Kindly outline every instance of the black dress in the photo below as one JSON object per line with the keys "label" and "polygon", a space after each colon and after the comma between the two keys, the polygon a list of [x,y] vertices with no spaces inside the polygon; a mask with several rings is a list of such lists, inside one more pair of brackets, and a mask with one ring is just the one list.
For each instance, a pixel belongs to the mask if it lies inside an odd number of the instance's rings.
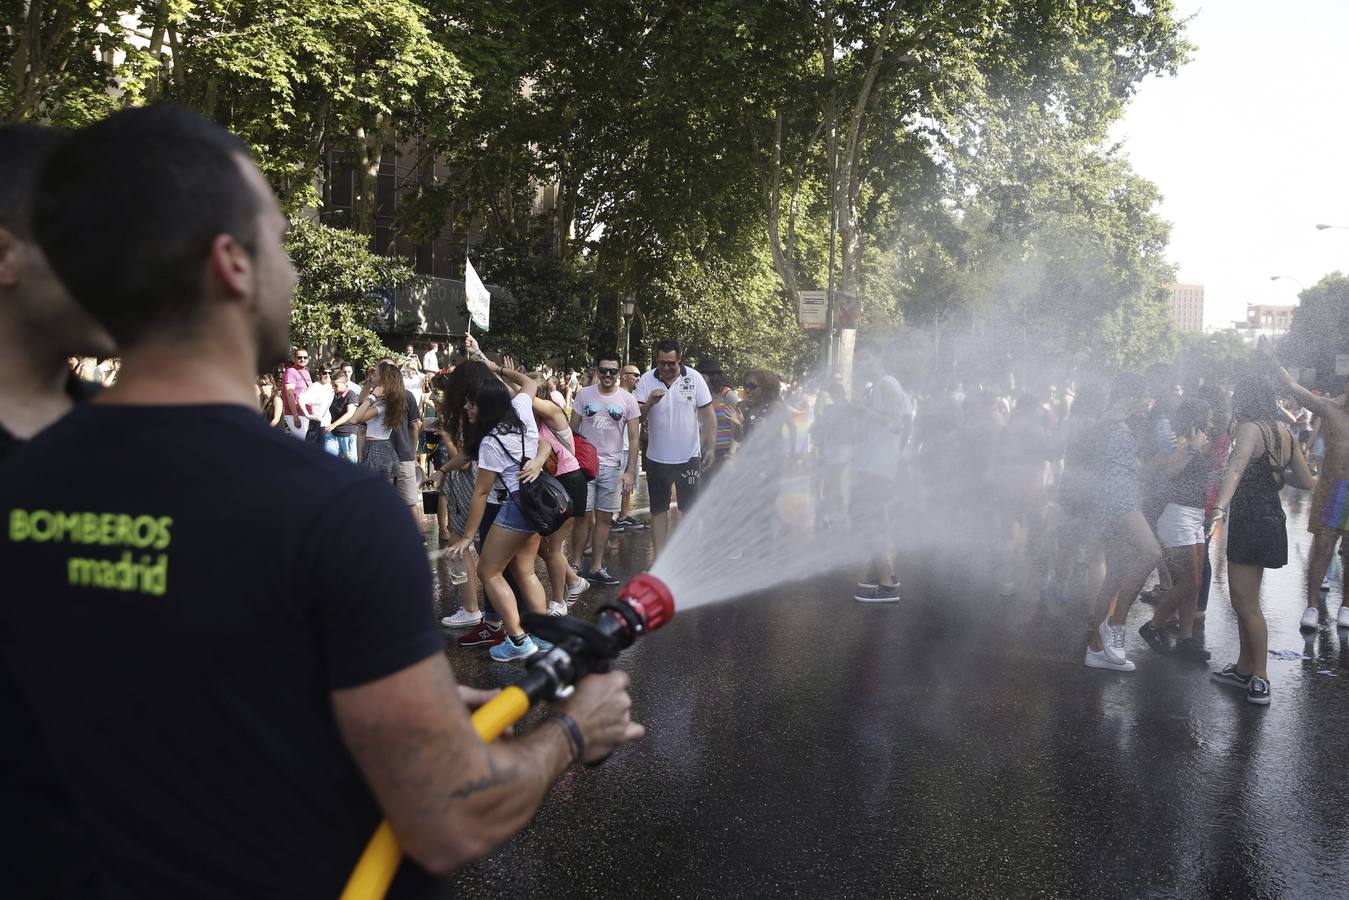
{"label": "black dress", "polygon": [[[1287,564],[1287,535],[1285,517],[1279,493],[1284,484],[1282,458],[1283,431],[1259,422],[1265,451],[1249,461],[1241,477],[1231,502],[1227,551],[1228,562],[1267,568],[1280,568]],[[1275,446],[1271,449],[1271,436]]]}

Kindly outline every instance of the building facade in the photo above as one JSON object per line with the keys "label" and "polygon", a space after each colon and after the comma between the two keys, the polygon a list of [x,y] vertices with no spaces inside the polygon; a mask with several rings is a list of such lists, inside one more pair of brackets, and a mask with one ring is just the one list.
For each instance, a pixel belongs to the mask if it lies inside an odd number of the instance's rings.
{"label": "building facade", "polygon": [[1204,329],[1204,288],[1203,284],[1187,283],[1174,283],[1170,285],[1173,320],[1179,331],[1183,333],[1202,333]]}

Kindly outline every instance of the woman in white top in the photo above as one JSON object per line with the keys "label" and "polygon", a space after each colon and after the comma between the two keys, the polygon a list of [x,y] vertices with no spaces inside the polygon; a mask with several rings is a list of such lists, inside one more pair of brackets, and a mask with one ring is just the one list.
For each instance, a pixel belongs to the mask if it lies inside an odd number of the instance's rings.
{"label": "woman in white top", "polygon": [[489,378],[469,389],[464,407],[468,424],[464,450],[478,461],[478,473],[464,537],[450,546],[450,553],[461,556],[468,548],[483,516],[490,494],[497,493],[502,506],[485,539],[478,563],[478,574],[488,598],[502,618],[508,639],[490,648],[489,653],[497,661],[525,660],[540,648],[523,629],[515,598],[503,574],[509,565],[528,612],[546,613],[546,594],[534,570],[541,540],[521,511],[518,504],[519,485],[536,479],[549,453],[547,442],[540,443],[532,405],[538,386],[524,374],[512,370],[507,359],[505,367],[489,364],[494,372],[520,388],[514,398],[504,382]]}
{"label": "woman in white top", "polygon": [[364,455],[360,464],[379,473],[391,484],[396,485],[399,472],[399,458],[390,441],[393,430],[406,427],[407,408],[411,400],[405,389],[399,368],[388,362],[381,362],[376,369],[376,378],[368,385],[360,404],[350,420],[354,424],[366,423],[366,435]]}

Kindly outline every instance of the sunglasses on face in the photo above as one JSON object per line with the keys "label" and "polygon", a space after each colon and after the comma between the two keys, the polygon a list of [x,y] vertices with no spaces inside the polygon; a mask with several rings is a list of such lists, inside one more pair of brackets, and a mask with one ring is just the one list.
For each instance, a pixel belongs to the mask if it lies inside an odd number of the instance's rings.
{"label": "sunglasses on face", "polygon": [[624,377],[640,377],[640,373],[635,371],[626,371],[621,373]]}
{"label": "sunglasses on face", "polygon": [[296,359],[298,361],[306,361],[310,358],[307,356],[297,356]]}
{"label": "sunglasses on face", "polygon": [[619,374],[619,369],[615,368],[601,367],[597,367],[597,373],[601,376],[615,376]]}

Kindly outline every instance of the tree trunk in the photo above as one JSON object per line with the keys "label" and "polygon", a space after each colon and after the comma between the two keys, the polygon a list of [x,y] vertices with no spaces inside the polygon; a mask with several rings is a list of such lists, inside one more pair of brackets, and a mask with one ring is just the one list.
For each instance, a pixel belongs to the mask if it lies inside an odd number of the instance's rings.
{"label": "tree trunk", "polygon": [[[860,267],[863,245],[859,224],[858,201],[862,184],[861,143],[864,139],[873,107],[871,101],[880,67],[896,22],[898,3],[891,5],[877,39],[867,71],[850,115],[846,142],[841,146],[842,154],[834,188],[834,201],[839,219],[838,225],[841,261],[841,288],[844,292],[857,293],[860,285]],[[827,72],[833,66],[827,65]]]}
{"label": "tree trunk", "polygon": [[385,113],[377,113],[369,128],[363,125],[358,128],[355,136],[360,148],[357,193],[354,204],[353,215],[354,230],[373,239],[375,232],[378,178],[383,148],[390,131]]}
{"label": "tree trunk", "polygon": [[[775,270],[785,290],[795,305],[797,295],[797,282],[792,258],[784,248],[781,227],[782,132],[783,128],[783,116],[781,110],[775,112],[773,134],[771,165],[768,175],[761,177],[761,186],[767,221],[767,229],[771,254]],[[759,150],[757,132],[751,123],[751,137],[755,151]],[[789,216],[789,226],[794,223],[794,210]]]}

